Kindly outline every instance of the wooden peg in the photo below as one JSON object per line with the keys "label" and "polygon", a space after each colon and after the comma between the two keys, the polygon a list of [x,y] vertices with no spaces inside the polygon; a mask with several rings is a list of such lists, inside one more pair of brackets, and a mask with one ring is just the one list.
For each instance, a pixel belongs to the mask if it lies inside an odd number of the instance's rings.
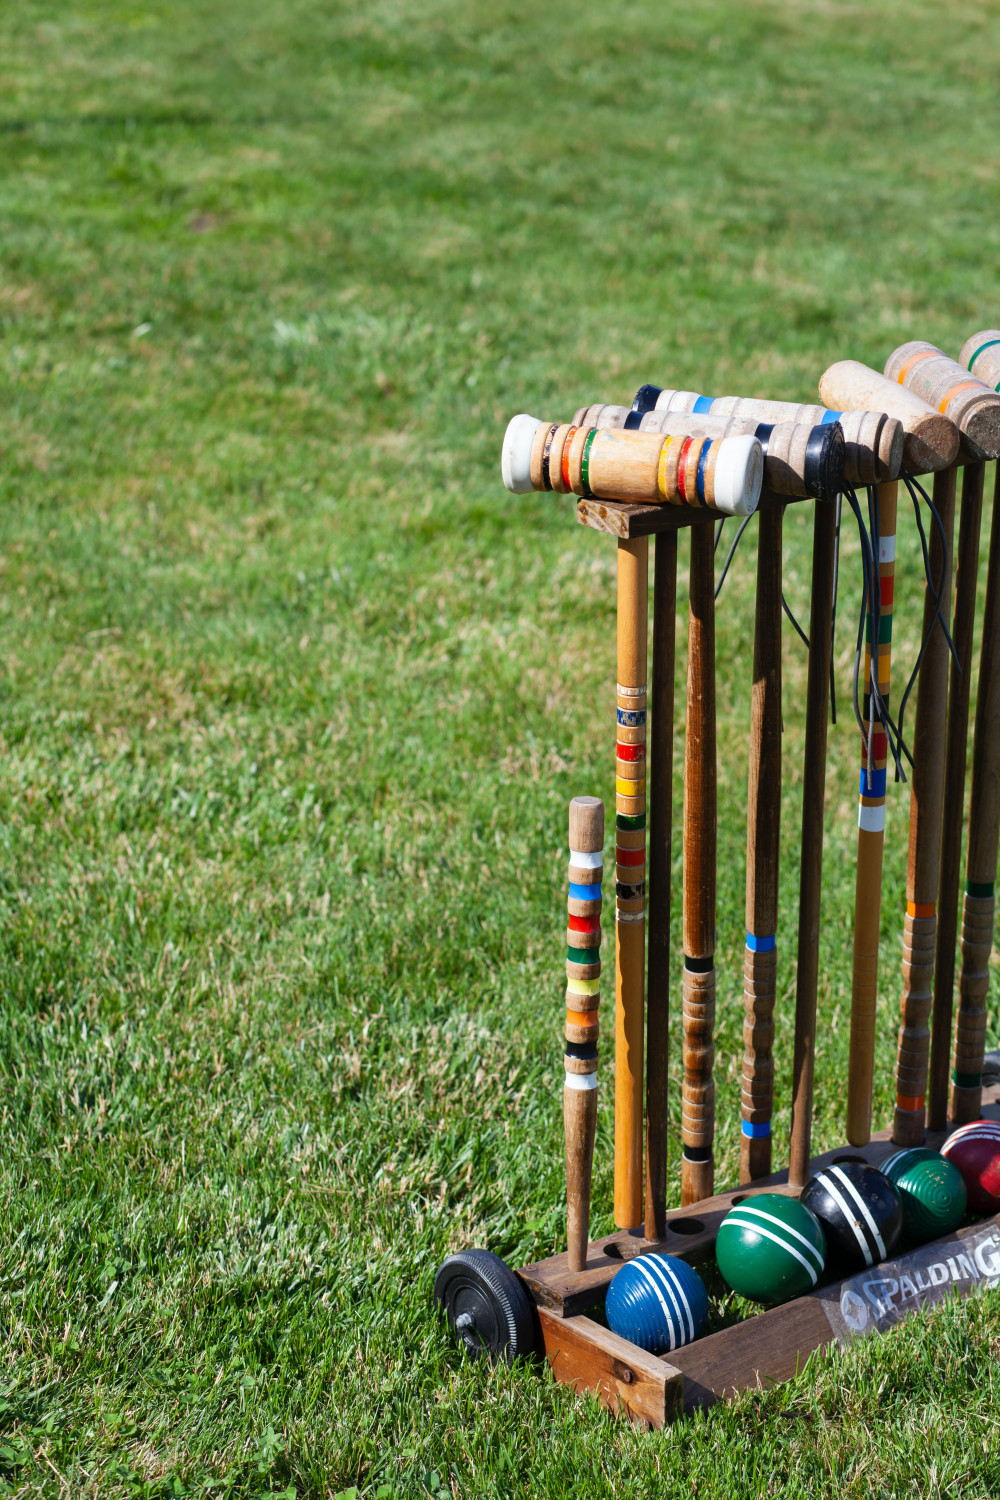
{"label": "wooden peg", "polygon": [[[597,1114],[598,1014],[600,966],[600,891],[603,866],[604,804],[596,797],[576,797],[569,806],[570,896],[567,938],[567,981],[565,1037],[564,1129],[567,1188],[567,1231],[570,1269],[578,1271],[585,1269],[588,1243],[593,1156]],[[578,917],[571,908],[574,894],[597,908],[593,915]],[[580,965],[580,957],[593,954],[594,963]]]}
{"label": "wooden peg", "polygon": [[917,394],[894,380],[876,371],[857,361],[843,360],[831,365],[824,373],[819,382],[820,395],[827,404],[844,410],[879,409],[899,419],[906,433],[903,455],[903,467],[913,475],[945,469],[955,462],[959,447],[959,433],[956,424]]}

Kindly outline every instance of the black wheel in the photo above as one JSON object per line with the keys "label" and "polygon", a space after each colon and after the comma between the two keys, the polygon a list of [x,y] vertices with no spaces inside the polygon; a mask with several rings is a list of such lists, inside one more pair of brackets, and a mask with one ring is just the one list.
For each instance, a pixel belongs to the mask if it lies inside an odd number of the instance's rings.
{"label": "black wheel", "polygon": [[504,1359],[508,1364],[520,1357],[531,1357],[537,1349],[536,1320],[532,1303],[521,1281],[497,1255],[483,1249],[471,1249],[451,1256],[442,1264],[435,1278],[434,1294],[441,1312],[446,1316],[451,1333],[463,1344],[472,1359],[485,1356],[491,1360]]}

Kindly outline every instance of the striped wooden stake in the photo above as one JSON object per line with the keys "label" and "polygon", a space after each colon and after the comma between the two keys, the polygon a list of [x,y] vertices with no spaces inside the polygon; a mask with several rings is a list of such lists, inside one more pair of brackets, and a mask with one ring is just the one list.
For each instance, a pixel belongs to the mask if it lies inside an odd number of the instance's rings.
{"label": "striped wooden stake", "polygon": [[648,537],[618,542],[617,627],[616,866],[615,1159],[614,1215],[619,1228],[634,1229],[642,1225],[643,1205],[642,1142],[645,951],[646,734],[647,675]]}
{"label": "striped wooden stake", "polygon": [[759,529],[748,796],[746,896],[746,946],[744,958],[744,1041],[740,1182],[748,1182],[771,1172],[771,1123],[773,1108],[773,1046],[777,961],[776,936],[780,831],[781,763],[781,626],[783,506],[761,512]]}
{"label": "striped wooden stake", "polygon": [[887,738],[871,708],[872,652],[874,647],[878,687],[885,702],[889,705],[897,495],[897,482],[878,485],[879,553],[877,560],[881,603],[880,640],[872,642],[873,616],[869,605],[864,668],[864,718],[872,738],[872,768],[869,774],[867,746],[862,740],[854,935],[847,1115],[847,1136],[850,1143],[859,1147],[870,1140],[871,1128],[885,802],[887,754]]}
{"label": "striped wooden stake", "polygon": [[[923,615],[923,638],[928,636],[919,672],[912,752],[909,840],[903,947],[903,983],[898,1044],[893,1141],[901,1147],[923,1144],[936,933],[936,904],[940,871],[949,653],[945,634],[935,619],[937,605],[930,589],[926,588]],[[930,528],[929,558],[931,575],[939,592],[942,618],[947,620],[950,601],[951,548],[954,519],[957,469],[951,467],[934,475],[933,501],[941,520],[944,542],[936,525]]]}
{"label": "striped wooden stake", "polygon": [[951,1117],[955,1125],[980,1119],[990,954],[993,942],[996,874],[1000,825],[1000,597],[1000,517],[996,508],[1000,500],[1000,469],[998,465],[994,497],[974,739],[970,815],[961,935],[961,957],[957,1027],[955,1045]]}
{"label": "striped wooden stake", "polygon": [[567,1190],[567,1226],[569,1265],[574,1272],[585,1269],[588,1249],[592,1171],[597,1112],[597,1084],[599,1020],[600,957],[604,827],[604,804],[598,797],[576,797],[569,807],[569,875],[565,1049],[564,1125]]}
{"label": "striped wooden stake", "polygon": [[809,1177],[814,1072],[826,762],[836,531],[836,504],[816,504],[814,518],[812,573],[803,780],[803,806],[800,863],[799,908],[789,1184],[802,1189]]}
{"label": "striped wooden stake", "polygon": [[683,827],[683,916],[684,962],[682,981],[683,1027],[682,1156],[681,1194],[683,1206],[712,1195],[714,1187],[714,1034],[716,982],[714,958],[716,906],[717,788],[715,670],[714,549],[712,527],[703,525],[691,528],[691,547]]}
{"label": "striped wooden stake", "polygon": [[658,534],[655,542],[653,606],[653,672],[650,720],[652,747],[649,774],[650,793],[649,918],[646,1042],[646,1157],[645,1238],[659,1242],[666,1237],[670,924],[671,892],[672,786],[676,612],[677,531]]}
{"label": "striped wooden stake", "polygon": [[975,609],[985,464],[978,462],[966,465],[963,473],[959,520],[959,532],[953,590],[954,601],[951,634],[961,671],[952,662],[949,673],[948,716],[946,730],[945,776],[931,1034],[931,1057],[927,1099],[927,1126],[931,1131],[944,1129],[946,1122],[952,1047],[952,1028],[959,888],[966,774],[970,690],[972,673]]}

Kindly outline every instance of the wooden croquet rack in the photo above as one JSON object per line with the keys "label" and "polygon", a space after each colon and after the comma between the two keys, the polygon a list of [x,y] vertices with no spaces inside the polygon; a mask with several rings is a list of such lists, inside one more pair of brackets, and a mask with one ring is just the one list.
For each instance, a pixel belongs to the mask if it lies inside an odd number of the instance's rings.
{"label": "wooden croquet rack", "polygon": [[[566,1253],[520,1268],[518,1274],[536,1304],[540,1347],[556,1379],[580,1392],[593,1391],[612,1412],[656,1427],[746,1389],[766,1389],[799,1373],[812,1351],[835,1342],[847,1345],[856,1337],[883,1331],[900,1320],[901,1308],[892,1305],[880,1317],[870,1295],[852,1290],[864,1281],[874,1284],[902,1271],[927,1290],[907,1300],[906,1314],[952,1295],[963,1295],[992,1278],[961,1276],[931,1283],[924,1273],[929,1266],[948,1266],[970,1241],[980,1243],[996,1235],[996,1262],[1000,1268],[1000,1216],[974,1224],[858,1276],[846,1278],[698,1340],[661,1359],[616,1335],[589,1315],[601,1308],[608,1285],[623,1261],[653,1251],[675,1255],[696,1266],[712,1259],[718,1226],[733,1205],[761,1192],[799,1192],[789,1188],[787,1170],[668,1213],[666,1239],[649,1243],[640,1232],[617,1232],[590,1243],[585,1271],[571,1273]],[[897,1149],[887,1129],[862,1148],[847,1145],[812,1159],[815,1171],[836,1162],[863,1160],[876,1167]],[[864,1298],[866,1323],[857,1334],[839,1313],[845,1295]],[[1000,1084],[983,1090],[983,1118],[1000,1120]],[[927,1144],[936,1150],[951,1130],[927,1133]]]}
{"label": "wooden croquet rack", "polygon": [[[813,1351],[836,1342],[847,1347],[855,1338],[886,1330],[912,1312],[998,1278],[983,1270],[974,1250],[985,1245],[981,1264],[1000,1270],[1000,1216],[966,1227],[869,1271],[822,1286],[807,1295],[703,1337],[665,1357],[657,1358],[617,1335],[590,1315],[602,1309],[606,1291],[621,1262],[655,1251],[675,1255],[695,1266],[713,1259],[716,1234],[725,1215],[736,1204],[760,1192],[798,1193],[785,1169],[665,1214],[665,1235],[646,1240],[644,1229],[616,1232],[590,1243],[584,1271],[571,1272],[566,1252],[520,1268],[517,1273],[535,1305],[538,1323],[537,1343],[557,1380],[581,1392],[592,1391],[611,1411],[655,1428],[745,1389],[764,1389],[797,1375]],[[583,498],[576,507],[579,523],[624,541],[712,520],[711,515],[680,514],[663,507]],[[811,1174],[837,1162],[863,1160],[876,1167],[898,1149],[888,1128],[873,1135],[866,1146],[845,1145],[810,1159]],[[901,1306],[877,1292],[880,1284],[905,1277],[918,1291]],[[1000,1086],[983,1087],[982,1117],[1000,1120]],[[766,511],[787,504],[785,498],[764,490],[758,509]],[[951,1131],[927,1131],[926,1144],[938,1149]]]}

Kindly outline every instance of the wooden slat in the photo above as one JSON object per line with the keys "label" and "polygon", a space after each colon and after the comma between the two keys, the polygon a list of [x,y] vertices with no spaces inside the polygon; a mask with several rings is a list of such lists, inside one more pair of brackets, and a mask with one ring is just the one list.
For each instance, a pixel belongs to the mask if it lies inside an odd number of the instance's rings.
{"label": "wooden slat", "polygon": [[[715,510],[657,504],[637,504],[599,499],[579,499],[576,509],[577,522],[588,528],[626,540],[728,519]],[[791,503],[797,503],[798,497],[781,496],[765,489],[761,494],[757,509],[763,511]]]}
{"label": "wooden slat", "polygon": [[[585,1271],[570,1272],[566,1253],[520,1268],[518,1272],[537,1304],[567,1318],[601,1305],[608,1284],[624,1259],[657,1250],[680,1256],[693,1265],[711,1258],[718,1227],[735,1200],[751,1192],[782,1190],[797,1195],[798,1189],[789,1187],[787,1170],[758,1180],[752,1187],[737,1187],[686,1208],[667,1212],[668,1235],[661,1241],[644,1241],[642,1229],[629,1233],[620,1231],[590,1243]],[[877,1165],[897,1149],[891,1141],[891,1130],[880,1131],[865,1147],[841,1146],[813,1159],[812,1168],[815,1173],[839,1159],[863,1160]],[[1000,1083],[984,1088],[982,1118],[1000,1120]],[[949,1131],[928,1132],[926,1140],[932,1148],[940,1147]]]}
{"label": "wooden slat", "polygon": [[681,1375],[665,1361],[647,1353],[586,1317],[558,1318],[540,1307],[539,1314],[545,1356],[557,1380],[579,1391],[595,1391],[602,1405],[619,1415],[660,1428],[682,1412],[684,1384]]}

